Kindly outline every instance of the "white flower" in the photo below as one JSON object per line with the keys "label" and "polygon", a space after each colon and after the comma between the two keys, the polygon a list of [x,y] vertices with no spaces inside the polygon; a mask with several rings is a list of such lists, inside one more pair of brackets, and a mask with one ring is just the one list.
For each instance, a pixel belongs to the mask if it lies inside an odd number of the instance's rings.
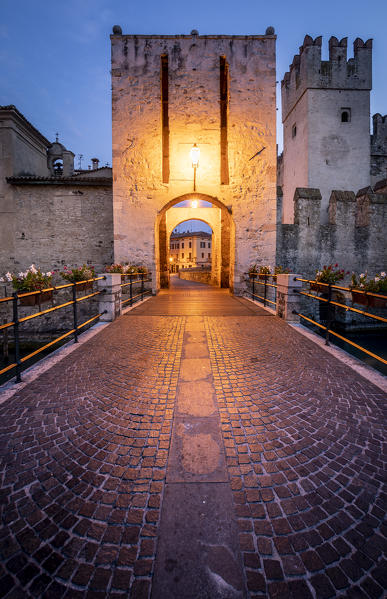
{"label": "white flower", "polygon": [[53,272],[49,271],[44,274],[48,277],[52,275],[52,273]]}
{"label": "white flower", "polygon": [[35,264],[31,264],[30,268],[29,266],[29,271],[34,274],[36,274],[38,272],[34,265]]}
{"label": "white flower", "polygon": [[5,276],[7,280],[7,281],[11,282],[12,280],[12,274],[9,272],[8,271],[5,275]]}
{"label": "white flower", "polygon": [[25,277],[25,273],[21,272],[19,272],[18,275],[19,278],[23,278]]}
{"label": "white flower", "polygon": [[362,283],[360,283],[359,287],[362,288],[364,288],[364,284]]}
{"label": "white flower", "polygon": [[365,276],[365,274],[363,273],[359,275],[361,277],[359,278],[364,278]]}
{"label": "white flower", "polygon": [[380,277],[375,276],[374,281],[376,282],[380,281]]}
{"label": "white flower", "polygon": [[0,279],[0,282],[5,282],[5,280],[2,276]]}
{"label": "white flower", "polygon": [[384,278],[385,276],[386,278],[386,272],[382,272],[381,271],[380,276]]}

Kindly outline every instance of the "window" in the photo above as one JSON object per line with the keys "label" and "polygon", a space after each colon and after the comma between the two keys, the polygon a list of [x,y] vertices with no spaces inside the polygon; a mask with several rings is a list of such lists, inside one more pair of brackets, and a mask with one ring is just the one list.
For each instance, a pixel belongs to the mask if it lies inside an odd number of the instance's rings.
{"label": "window", "polygon": [[209,241],[208,246],[208,248],[211,248],[211,244]]}
{"label": "window", "polygon": [[184,251],[181,255],[182,259],[184,259]]}
{"label": "window", "polygon": [[61,159],[56,159],[54,163],[53,164],[54,176],[58,177],[62,176],[63,172],[63,160]]}
{"label": "window", "polygon": [[292,127],[292,138],[294,138],[296,136],[297,132],[297,127],[295,123]]}
{"label": "window", "polygon": [[181,245],[182,249],[184,249],[184,243],[183,241]]}
{"label": "window", "polygon": [[179,249],[180,245],[179,243],[176,243],[175,246],[176,249]]}
{"label": "window", "polygon": [[346,123],[351,121],[351,109],[347,107],[345,108],[341,108],[341,122]]}
{"label": "window", "polygon": [[202,252],[201,255],[202,258],[204,258],[204,252]]}
{"label": "window", "polygon": [[205,242],[200,242],[200,248],[205,248]]}
{"label": "window", "polygon": [[192,248],[192,243],[193,242],[189,241],[189,248]]}
{"label": "window", "polygon": [[189,252],[189,260],[191,260],[192,256],[191,252]]}
{"label": "window", "polygon": [[211,256],[211,253],[208,253],[208,257],[210,260]]}

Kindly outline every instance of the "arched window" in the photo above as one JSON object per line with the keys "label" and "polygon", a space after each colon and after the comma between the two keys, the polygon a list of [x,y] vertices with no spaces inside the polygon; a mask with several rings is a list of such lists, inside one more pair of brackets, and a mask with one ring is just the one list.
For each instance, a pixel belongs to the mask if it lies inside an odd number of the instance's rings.
{"label": "arched window", "polygon": [[56,159],[53,164],[54,174],[54,176],[58,176],[58,177],[62,176],[63,172],[63,160],[61,159]]}
{"label": "arched window", "polygon": [[341,122],[346,123],[350,122],[351,120],[351,109],[349,108],[342,108],[341,111]]}

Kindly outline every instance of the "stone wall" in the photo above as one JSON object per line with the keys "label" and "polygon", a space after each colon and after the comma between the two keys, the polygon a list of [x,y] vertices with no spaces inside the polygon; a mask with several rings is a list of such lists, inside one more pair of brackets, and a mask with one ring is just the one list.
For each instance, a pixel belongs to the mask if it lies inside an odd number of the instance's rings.
{"label": "stone wall", "polygon": [[[360,272],[367,270],[371,275],[381,270],[386,270],[387,262],[387,247],[385,229],[387,218],[387,193],[375,193],[369,187],[359,191],[357,195],[348,191],[332,191],[329,202],[329,224],[320,224],[320,212],[321,194],[319,189],[297,188],[294,197],[294,225],[282,224],[279,216],[277,228],[277,252],[276,263],[306,276],[314,276],[316,270],[327,264],[336,263],[346,270]],[[278,201],[279,214],[281,213],[282,201],[281,190],[279,190]]]}
{"label": "stone wall", "polygon": [[179,269],[179,278],[182,279],[207,284],[211,284],[212,279],[211,274],[211,270],[205,270],[183,269]]}
{"label": "stone wall", "polygon": [[99,187],[84,185],[9,185],[12,199],[13,239],[0,243],[0,274],[6,271],[17,272],[26,269],[32,262],[44,270],[60,268],[64,265],[72,266],[87,263],[95,266],[97,272],[104,272],[105,264],[112,264],[113,256],[112,187]]}
{"label": "stone wall", "polygon": [[[271,34],[259,36],[201,36],[194,32],[190,35],[171,36],[112,35],[113,168],[114,172],[113,194],[114,216],[115,259],[120,260],[129,254],[157,271],[157,288],[160,284],[160,267],[158,215],[167,204],[193,191],[193,172],[189,151],[195,142],[201,150],[196,186],[199,193],[208,199],[215,198],[231,213],[232,223],[227,243],[231,258],[227,267],[231,284],[237,292],[242,286],[243,273],[252,261],[272,262],[275,256],[276,156],[275,121],[275,36]],[[221,184],[220,78],[220,57],[226,57],[229,71],[228,146],[229,184]],[[163,182],[162,157],[162,138],[160,72],[162,55],[168,55],[169,162],[170,170],[168,182]]]}

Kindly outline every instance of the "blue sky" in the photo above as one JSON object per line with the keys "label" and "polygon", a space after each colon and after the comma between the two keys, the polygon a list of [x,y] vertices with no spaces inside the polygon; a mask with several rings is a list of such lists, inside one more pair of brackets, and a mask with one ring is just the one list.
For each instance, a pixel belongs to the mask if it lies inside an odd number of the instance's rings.
{"label": "blue sky", "polygon": [[[86,167],[93,155],[101,159],[101,164],[111,163],[110,52],[110,35],[113,24],[119,24],[125,34],[188,34],[194,27],[202,34],[263,34],[269,25],[274,26],[277,36],[277,80],[281,80],[306,33],[313,37],[323,35],[323,59],[327,58],[329,36],[348,37],[349,55],[352,56],[352,42],[357,37],[374,39],[374,54],[373,66],[374,88],[372,93],[371,112],[387,113],[387,80],[386,76],[387,42],[385,27],[387,20],[387,0],[352,1],[345,3],[329,0],[318,2],[314,0],[263,2],[259,0],[196,0],[189,2],[170,0],[148,0],[141,2],[129,0],[1,0],[0,43],[0,105],[13,104],[50,140],[54,140],[55,132],[59,131],[61,141],[77,155],[84,154],[82,166]],[[282,133],[278,133],[280,147]]]}

